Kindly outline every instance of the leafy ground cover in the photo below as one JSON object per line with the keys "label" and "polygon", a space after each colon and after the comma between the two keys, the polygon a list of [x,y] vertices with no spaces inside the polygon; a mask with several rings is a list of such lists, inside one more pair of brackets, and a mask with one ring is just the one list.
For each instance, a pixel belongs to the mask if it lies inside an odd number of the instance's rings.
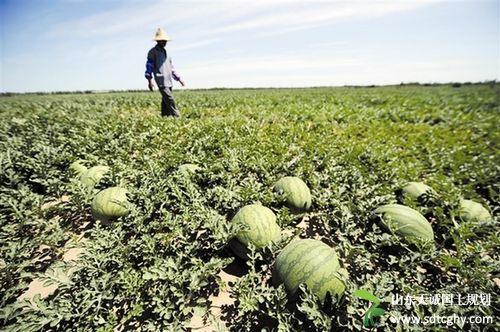
{"label": "leafy ground cover", "polygon": [[[434,315],[491,316],[493,321],[481,324],[457,323],[451,328],[466,331],[499,330],[499,231],[498,222],[500,183],[499,84],[457,86],[415,86],[360,88],[275,89],[180,91],[175,94],[184,117],[177,119],[159,117],[159,95],[148,93],[120,93],[91,95],[18,96],[0,98],[0,277],[0,322],[7,331],[119,331],[198,330],[189,323],[197,317],[212,330],[259,330],[294,331],[363,330],[363,319],[370,303],[351,294],[361,289],[377,295],[386,311],[374,327],[380,331],[411,330],[448,330],[448,325],[399,324],[395,318],[406,314],[421,317]],[[272,285],[270,276],[276,255],[294,236],[319,239],[335,248],[349,275],[346,293],[339,303],[321,305],[304,287],[297,303],[287,302],[285,288]],[[280,244],[254,253],[248,263],[234,257],[227,244],[236,233],[229,221],[241,206],[255,203],[264,205],[274,210],[285,233]],[[436,244],[432,249],[398,239],[383,229],[373,211],[380,205],[400,202],[420,211],[433,226]],[[90,205],[98,190],[113,186],[128,188],[132,212],[107,226],[92,220]],[[313,198],[311,211],[292,215],[272,192],[272,185],[283,176],[298,176],[309,186]],[[394,296],[443,295],[489,295],[490,302],[447,305],[414,303],[392,304]],[[82,184],[68,166],[79,159],[87,166],[106,165],[111,169],[94,188]],[[484,222],[463,221],[459,213],[460,198],[473,199],[489,209],[494,219]],[[422,203],[399,196],[400,187],[410,181],[426,182],[438,195]],[[57,286],[50,294],[27,296],[26,292],[34,281]],[[198,164],[201,169],[189,176],[177,169],[182,163]],[[214,313],[210,306],[221,293],[231,298]],[[79,252],[78,258],[64,259],[70,249]],[[232,273],[230,280],[220,276]]]}

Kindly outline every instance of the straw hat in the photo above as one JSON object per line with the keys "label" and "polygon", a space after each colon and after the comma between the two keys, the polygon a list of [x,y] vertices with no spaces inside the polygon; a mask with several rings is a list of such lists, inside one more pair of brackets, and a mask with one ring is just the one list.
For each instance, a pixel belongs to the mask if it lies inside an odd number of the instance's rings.
{"label": "straw hat", "polygon": [[158,28],[155,34],[155,36],[154,40],[157,41],[168,41],[172,40],[165,32],[162,28]]}

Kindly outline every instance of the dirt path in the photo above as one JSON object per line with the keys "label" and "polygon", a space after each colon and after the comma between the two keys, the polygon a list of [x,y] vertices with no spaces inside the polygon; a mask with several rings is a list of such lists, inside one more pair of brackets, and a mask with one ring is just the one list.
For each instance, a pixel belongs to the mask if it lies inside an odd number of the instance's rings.
{"label": "dirt path", "polygon": [[[236,260],[218,274],[218,275],[225,284],[227,286],[216,295],[212,295],[207,299],[210,304],[207,314],[202,316],[198,315],[193,316],[190,322],[185,328],[189,331],[204,332],[215,331],[209,319],[209,315],[219,320],[223,313],[223,310],[231,307],[235,303],[235,299],[231,295],[230,288],[240,277],[246,273],[245,267],[241,261]],[[226,324],[221,319],[221,323]]]}
{"label": "dirt path", "polygon": [[[50,285],[45,285],[43,280],[36,278],[30,282],[27,290],[16,299],[19,301],[26,299],[32,299],[35,295],[40,295],[43,299],[54,293],[58,287],[57,282]],[[79,255],[83,252],[83,248],[78,246],[86,240],[83,233],[77,235],[76,241],[69,240],[63,245],[63,250],[66,250],[62,257],[62,262],[67,262],[75,260],[78,260]],[[41,207],[41,212],[59,204],[69,202],[70,198],[69,196],[62,196],[60,199],[45,203]],[[39,247],[39,251],[46,249],[43,245]],[[67,276],[71,276],[71,271],[67,271]],[[87,222],[83,227],[84,230],[88,224]]]}

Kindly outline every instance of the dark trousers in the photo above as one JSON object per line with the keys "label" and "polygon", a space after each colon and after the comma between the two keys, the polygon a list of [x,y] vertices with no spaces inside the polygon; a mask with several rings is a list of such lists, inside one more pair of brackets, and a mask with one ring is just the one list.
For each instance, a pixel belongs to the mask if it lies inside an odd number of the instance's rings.
{"label": "dark trousers", "polygon": [[176,107],[174,98],[172,92],[172,87],[160,87],[159,90],[162,96],[161,113],[162,116],[169,116],[180,117],[180,113]]}

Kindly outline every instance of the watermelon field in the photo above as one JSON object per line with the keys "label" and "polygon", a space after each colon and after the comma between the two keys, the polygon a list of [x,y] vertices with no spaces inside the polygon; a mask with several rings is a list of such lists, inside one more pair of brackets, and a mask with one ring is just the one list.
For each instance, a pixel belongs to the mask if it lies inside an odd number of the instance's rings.
{"label": "watermelon field", "polygon": [[[276,89],[190,90],[174,91],[182,118],[160,118],[160,93],[142,92],[0,96],[0,329],[6,331],[438,331],[500,331],[500,205],[500,84],[496,83],[455,85]],[[454,317],[439,322],[428,317]],[[422,320],[404,322],[402,317]],[[283,185],[283,177],[293,185]]]}

